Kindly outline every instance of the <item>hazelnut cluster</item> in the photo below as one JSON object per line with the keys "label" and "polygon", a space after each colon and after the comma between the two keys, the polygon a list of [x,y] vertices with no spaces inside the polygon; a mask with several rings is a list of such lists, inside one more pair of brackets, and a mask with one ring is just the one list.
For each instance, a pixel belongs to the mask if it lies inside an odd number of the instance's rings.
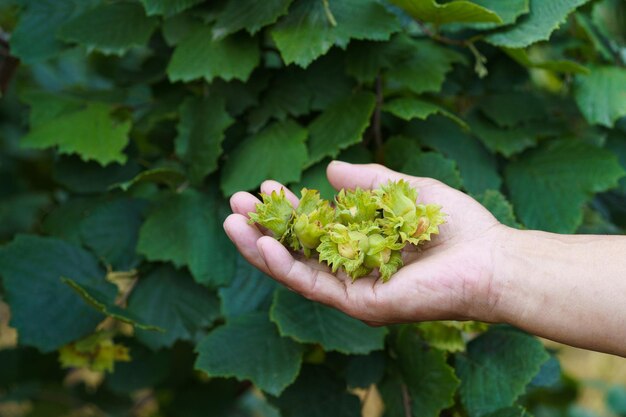
{"label": "hazelnut cluster", "polygon": [[336,196],[333,204],[321,198],[318,191],[304,188],[298,205],[295,209],[283,191],[262,195],[263,202],[256,205],[256,212],[249,213],[251,223],[257,223],[272,232],[274,237],[286,246],[296,251],[302,250],[307,257],[317,255],[320,262],[326,262],[335,273],[341,267],[353,280],[371,273],[374,269],[378,270],[383,281],[387,281],[403,264],[401,250],[407,245],[416,245],[430,240],[432,235],[439,233],[439,226],[445,221],[439,205],[416,204],[418,193],[408,182],[401,180],[396,182],[390,182],[375,190],[341,190]]}

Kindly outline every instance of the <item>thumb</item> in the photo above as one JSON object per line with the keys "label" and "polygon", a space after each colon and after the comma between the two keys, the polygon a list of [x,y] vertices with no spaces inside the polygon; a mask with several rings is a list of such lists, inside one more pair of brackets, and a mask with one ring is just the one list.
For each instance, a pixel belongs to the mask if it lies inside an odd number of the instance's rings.
{"label": "thumb", "polygon": [[327,168],[327,176],[330,183],[337,190],[344,188],[349,189],[354,189],[358,187],[364,189],[372,189],[386,183],[391,180],[396,181],[403,179],[418,189],[432,185],[437,181],[430,178],[416,177],[399,173],[378,164],[352,164],[340,161],[332,161]]}

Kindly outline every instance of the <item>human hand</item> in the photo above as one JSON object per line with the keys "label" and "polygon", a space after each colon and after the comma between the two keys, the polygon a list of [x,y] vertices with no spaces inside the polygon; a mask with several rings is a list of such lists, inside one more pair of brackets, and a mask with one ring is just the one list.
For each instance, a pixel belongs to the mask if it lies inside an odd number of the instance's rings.
{"label": "human hand", "polygon": [[[472,198],[434,179],[414,177],[398,173],[376,164],[362,165],[332,162],[327,169],[328,180],[336,189],[375,188],[392,180],[404,179],[418,190],[418,203],[441,205],[447,222],[440,226],[440,234],[418,249],[408,244],[403,253],[404,266],[385,284],[374,274],[353,281],[343,272],[331,273],[329,268],[315,259],[307,259],[297,254],[293,254],[274,238],[265,235],[254,225],[249,224],[247,214],[253,211],[259,200],[249,193],[239,192],[231,197],[232,214],[224,222],[225,231],[245,258],[252,264],[289,288],[312,300],[326,304],[373,325],[432,320],[466,320],[497,321],[496,303],[499,297],[494,278],[494,252],[507,228],[499,223],[489,212]],[[276,181],[265,181],[261,187],[262,192],[269,193],[285,188],[285,192],[295,206],[299,198]]]}

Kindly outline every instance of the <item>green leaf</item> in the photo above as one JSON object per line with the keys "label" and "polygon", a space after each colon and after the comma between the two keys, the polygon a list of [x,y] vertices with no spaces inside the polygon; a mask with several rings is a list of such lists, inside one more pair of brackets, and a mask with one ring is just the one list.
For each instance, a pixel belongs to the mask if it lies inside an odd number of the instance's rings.
{"label": "green leaf", "polygon": [[247,80],[255,67],[260,63],[260,52],[256,40],[245,34],[237,34],[218,40],[213,40],[211,27],[205,26],[197,29],[179,42],[174,51],[167,69],[168,76],[171,82],[180,81],[186,82],[202,78],[210,83],[215,77],[228,81],[232,79]]}
{"label": "green leaf", "polygon": [[530,387],[535,388],[555,388],[562,383],[563,376],[560,362],[556,355],[558,353],[553,351],[550,355],[549,360],[542,365],[538,374],[533,379],[530,384]]}
{"label": "green leaf", "polygon": [[438,322],[424,322],[417,324],[417,327],[421,336],[431,347],[443,351],[450,352],[465,351],[466,345],[463,335],[462,330],[459,326],[451,325],[447,322]]}
{"label": "green leaf", "polygon": [[285,391],[275,402],[280,408],[282,417],[361,417],[360,401],[357,397],[349,393],[344,382],[337,379],[327,370],[321,367],[304,366],[296,382]]}
{"label": "green leaf", "polygon": [[31,128],[37,128],[66,114],[78,111],[82,109],[85,105],[79,99],[69,96],[40,91],[27,91],[20,98],[31,107],[29,118]]}
{"label": "green leaf", "polygon": [[497,410],[484,416],[485,417],[531,417],[533,416],[520,406],[512,406],[514,407],[509,407]]}
{"label": "green leaf", "polygon": [[439,416],[440,412],[454,404],[454,394],[459,384],[459,380],[454,373],[454,369],[447,364],[445,352],[429,347],[419,338],[415,330],[408,325],[402,329],[398,335],[395,345],[398,357],[398,362],[403,381],[407,388],[414,416],[433,417]]}
{"label": "green leaf", "polygon": [[41,193],[28,192],[13,195],[9,197],[5,197],[0,200],[0,219],[3,219],[0,223],[0,240],[9,239],[17,233],[26,232],[33,228],[36,222],[41,216],[42,209],[51,203],[48,195]]}
{"label": "green leaf", "polygon": [[213,377],[234,377],[240,380],[250,380],[260,389],[273,395],[278,395],[296,379],[301,365],[303,350],[301,346],[289,339],[280,336],[275,327],[268,319],[266,313],[252,313],[230,319],[227,323],[208,334],[196,347],[198,356],[195,367]]}
{"label": "green leaf", "polygon": [[99,266],[94,256],[77,246],[57,239],[26,235],[19,235],[9,244],[0,249],[0,274],[3,280],[4,296],[11,308],[12,315],[11,325],[19,331],[19,341],[21,345],[38,347],[41,351],[48,352],[91,333],[104,317],[78,297],[61,281],[61,277],[69,277],[83,285],[91,285],[112,298],[115,294],[115,287],[104,280],[105,273]]}
{"label": "green leaf", "polygon": [[451,1],[440,5],[436,0],[391,0],[392,3],[403,9],[412,17],[420,21],[432,23],[437,26],[444,24],[458,22],[483,22],[502,23],[502,19],[495,12],[470,1],[460,0]]}
{"label": "green leaf", "polygon": [[138,3],[122,1],[111,3],[104,3],[78,16],[67,22],[60,28],[59,35],[64,41],[75,42],[86,47],[90,51],[95,50],[107,54],[122,55],[134,46],[145,46],[158,24],[158,19],[146,16],[143,8]]}
{"label": "green leaf", "polygon": [[381,70],[390,68],[403,61],[413,53],[415,49],[409,38],[402,34],[392,36],[388,42],[372,41],[355,41],[351,42],[346,52],[345,64],[347,73],[362,83],[371,82],[375,80]]}
{"label": "green leaf", "polygon": [[302,188],[314,189],[319,191],[322,198],[329,200],[333,199],[336,193],[336,191],[329,182],[326,175],[326,170],[329,162],[328,160],[324,160],[305,170],[302,174],[301,180],[297,183],[290,186],[290,189],[298,195]]}
{"label": "green leaf", "polygon": [[461,178],[455,161],[447,158],[437,152],[421,152],[410,155],[400,171],[410,175],[422,177],[428,177],[437,179],[456,189],[461,187]]}
{"label": "green leaf", "polygon": [[[575,21],[581,31],[588,39],[597,53],[606,61],[612,61],[614,56],[610,46],[606,43],[606,39],[599,33],[603,30],[599,28],[597,23],[587,13],[575,12],[574,17]],[[619,13],[611,12],[614,14],[619,15]]]}
{"label": "green leaf", "polygon": [[81,228],[82,222],[93,209],[97,208],[101,201],[97,198],[75,198],[65,202],[52,210],[44,219],[42,226],[42,232],[48,235],[54,236],[77,245],[82,245]]}
{"label": "green leaf", "polygon": [[172,47],[177,45],[191,34],[198,30],[204,29],[204,22],[197,16],[190,13],[181,13],[165,19],[162,24],[161,29],[162,34],[167,44]]}
{"label": "green leaf", "polygon": [[31,0],[22,2],[27,7],[22,11],[19,22],[10,37],[11,54],[19,58],[27,64],[32,64],[52,57],[60,53],[64,45],[56,36],[58,29],[67,21],[98,4],[100,0],[69,0],[65,1],[49,0]]}
{"label": "green leaf", "polygon": [[601,192],[616,186],[618,181],[625,173],[619,164],[616,156],[609,151],[571,140],[550,141],[540,148],[525,154],[517,160],[509,164],[506,171],[506,180],[514,207],[519,218],[528,228],[563,233],[573,233],[582,222],[582,207],[591,197],[593,193]]}
{"label": "green leaf", "polygon": [[410,49],[410,53],[405,54],[403,60],[394,63],[387,73],[387,79],[391,82],[408,89],[414,93],[419,94],[427,92],[440,92],[448,72],[451,71],[454,63],[464,62],[464,57],[459,53],[447,47],[440,46],[436,42],[428,40],[415,40],[405,37],[401,38],[397,41],[406,44]]}
{"label": "green leaf", "polygon": [[253,266],[240,255],[238,255],[233,280],[227,287],[220,288],[218,292],[221,302],[221,313],[227,318],[239,316],[257,310],[268,310],[271,302],[272,294],[277,285],[275,281]]}
{"label": "green leaf", "polygon": [[[543,119],[548,111],[545,101],[533,94],[518,92],[507,92],[505,93],[493,94],[485,97],[480,100],[478,107],[483,114],[487,116],[490,120],[499,126],[504,128],[516,126],[524,122]],[[518,111],[523,108],[525,111]]]}
{"label": "green leaf", "polygon": [[144,201],[127,199],[119,199],[109,201],[96,207],[81,223],[81,237],[84,244],[93,250],[106,264],[111,266],[116,271],[127,271],[137,266],[139,260],[136,254],[136,248],[139,230],[143,220],[143,213],[146,205]]}
{"label": "green leaf", "polygon": [[[287,16],[281,19],[272,29],[271,35],[286,64],[295,63],[303,67],[307,66],[318,57],[325,54],[334,45],[345,49],[351,39],[388,40],[391,34],[398,31],[400,27],[396,17],[382,5],[374,0],[336,0],[332,2],[325,3],[319,0],[299,0],[292,5]],[[329,9],[324,9],[327,4]]]}
{"label": "green leaf", "polygon": [[296,117],[301,116],[309,112],[313,98],[314,88],[308,85],[306,81],[306,72],[302,70],[291,67],[281,72],[279,77],[273,79],[271,83],[262,97],[258,106],[248,114],[249,129],[254,132],[265,126],[270,119],[284,120],[291,116]]}
{"label": "green leaf", "polygon": [[287,13],[289,7],[293,0],[273,0],[260,2],[255,0],[242,0],[235,2],[228,2],[218,16],[215,24],[213,28],[213,36],[218,39],[246,28],[249,33],[253,35],[265,26],[275,23],[279,17]]}
{"label": "green leaf", "polygon": [[257,187],[266,179],[272,179],[285,183],[299,180],[302,168],[307,160],[307,151],[304,143],[308,135],[308,131],[290,119],[283,122],[277,122],[267,127],[257,134],[244,140],[229,156],[222,170],[221,187],[225,195],[231,195],[240,190],[250,190]]}
{"label": "green leaf", "polygon": [[274,298],[270,312],[270,318],[277,325],[281,335],[290,337],[297,341],[304,343],[318,343],[326,350],[331,350],[349,354],[365,354],[375,350],[380,350],[384,348],[384,340],[387,332],[385,328],[372,328],[360,321],[352,318],[334,308],[310,301],[293,292],[285,290],[279,290],[274,293]]}
{"label": "green leaf", "polygon": [[606,395],[606,403],[609,409],[613,412],[619,415],[626,414],[626,390],[624,387],[617,385],[613,385],[608,391]]}
{"label": "green leaf", "polygon": [[604,0],[594,3],[591,12],[591,17],[599,33],[604,37],[609,39],[613,38],[618,43],[623,46],[626,39],[626,32],[624,27],[622,18],[626,10],[626,6],[619,0]]}
{"label": "green leaf", "polygon": [[[53,173],[54,180],[59,183],[73,193],[82,194],[91,194],[104,193],[116,185],[116,183],[127,181],[139,173],[141,168],[135,160],[130,160],[125,164],[111,163],[104,167],[100,164],[94,161],[84,162],[80,157],[73,155],[69,156],[60,156],[55,162]],[[76,174],[80,171],[80,175]]]}
{"label": "green leaf", "polygon": [[[253,393],[249,390],[242,391],[242,383],[232,379],[213,378],[205,382],[197,381],[201,378],[192,378],[196,381],[189,381],[178,389],[171,390],[174,398],[159,408],[161,413],[178,417],[223,417],[246,416],[279,417],[275,414],[268,413],[264,410],[256,410],[249,414],[243,410],[241,405],[251,394],[262,400],[258,392]],[[191,380],[192,373],[186,376]]]}
{"label": "green leaf", "polygon": [[[504,327],[493,327],[488,331],[481,335],[468,344],[467,354],[457,354],[456,359],[456,365],[457,373],[461,379],[460,394],[461,399],[470,417],[481,416],[512,405],[519,395],[523,394],[526,386],[539,371],[542,364],[550,358],[548,354],[540,341],[534,337],[514,329]],[[498,395],[492,394],[498,391]]]}
{"label": "green leaf", "polygon": [[[307,169],[302,174],[301,182],[289,186],[297,194],[304,188],[319,190],[322,198],[329,200],[333,200],[335,196],[336,191],[329,182],[326,175],[326,169],[331,159],[325,159],[320,162]],[[339,160],[357,164],[364,164],[373,162],[372,154],[360,143],[341,152],[337,157]]]}
{"label": "green leaf", "polygon": [[167,186],[171,189],[175,189],[183,183],[186,178],[183,172],[176,168],[164,166],[150,169],[141,172],[128,181],[115,184],[111,187],[118,187],[124,191],[128,191],[134,186],[140,184],[149,183],[162,184]]}
{"label": "green leaf", "polygon": [[536,145],[537,141],[537,137],[533,129],[529,129],[522,126],[507,128],[502,128],[492,123],[484,117],[479,114],[473,114],[468,118],[468,122],[474,135],[491,151],[500,153],[506,157],[510,157],[515,154],[519,153],[528,148]]}
{"label": "green leaf", "polygon": [[611,128],[618,119],[626,115],[626,69],[618,67],[605,66],[592,68],[591,74],[587,76],[581,76],[577,79],[578,83],[575,93],[575,98],[580,110],[590,124],[598,124]]}
{"label": "green leaf", "polygon": [[235,253],[234,248],[223,231],[220,202],[215,195],[205,195],[191,189],[188,189],[181,193],[164,193],[149,215],[140,230],[137,251],[152,261],[170,261],[178,267],[188,266],[196,282],[212,287],[220,286],[229,283],[234,269]]}
{"label": "green leaf", "polygon": [[216,80],[209,86],[207,95],[216,97],[220,96],[224,99],[226,109],[230,115],[236,117],[240,116],[249,109],[259,103],[259,95],[267,86],[267,74],[259,75],[252,78],[245,83],[238,80],[233,80],[228,82],[221,80]]}
{"label": "green leaf", "polygon": [[521,16],[529,12],[529,0],[472,0],[472,3],[474,3],[497,14],[501,18],[501,23],[493,22],[467,23],[460,26],[464,28],[467,27],[481,30],[490,29],[500,26],[514,23]]}
{"label": "green leaf", "polygon": [[367,92],[359,92],[337,102],[330,106],[309,125],[310,136],[309,143],[309,157],[307,167],[327,156],[336,157],[341,150],[361,141],[363,133],[369,125],[371,116],[375,108],[376,98],[374,94]]}
{"label": "green leaf", "polygon": [[386,359],[385,353],[381,351],[376,351],[366,355],[359,355],[351,356],[346,369],[346,381],[349,387],[366,388],[370,387],[373,384],[379,383],[385,373]]}
{"label": "green leaf", "polygon": [[585,4],[589,0],[553,0],[549,1],[539,0],[530,0],[530,13],[522,18],[519,22],[502,30],[487,36],[485,40],[494,45],[512,48],[522,48],[540,41],[548,40],[553,31],[566,21],[568,15],[581,5]]}
{"label": "green leaf", "polygon": [[[607,138],[606,148],[612,152],[617,156],[621,166],[626,170],[626,132],[620,134],[618,131],[613,131],[611,135]],[[626,194],[626,176],[620,180],[620,186],[622,193]]]}
{"label": "green leaf", "polygon": [[419,119],[424,120],[434,114],[440,114],[449,118],[464,128],[468,127],[464,121],[452,113],[437,105],[421,99],[413,97],[400,97],[385,103],[382,109],[404,120],[409,121],[413,119]]}
{"label": "green leaf", "polygon": [[129,340],[123,340],[123,344],[129,346],[131,362],[119,362],[115,364],[114,372],[106,376],[105,383],[106,387],[116,394],[130,394],[138,390],[149,388],[165,380],[168,376],[172,360],[173,352],[162,350],[157,352],[153,352],[131,339]]}
{"label": "green leaf", "polygon": [[218,165],[218,159],[222,152],[221,144],[225,136],[224,131],[235,122],[226,111],[224,100],[220,97],[190,98],[184,101],[180,109],[180,121],[177,128],[178,134],[176,141],[176,152],[189,166],[189,177],[192,182],[199,183],[209,174],[215,171]]}
{"label": "green leaf", "polygon": [[[273,78],[261,96],[258,105],[248,114],[249,130],[255,132],[266,125],[270,119],[285,120],[288,116],[297,117],[303,116],[313,110],[323,110],[333,103],[349,95],[354,88],[354,82],[343,70],[345,56],[340,52],[335,50],[317,60],[305,69],[293,66],[287,67]],[[236,100],[241,101],[240,95]]]}
{"label": "green leaf", "polygon": [[188,274],[175,270],[169,266],[159,266],[145,276],[141,277],[132,292],[128,301],[127,312],[142,321],[165,330],[164,333],[136,329],[135,337],[144,344],[154,350],[171,346],[178,340],[196,341],[201,337],[203,328],[213,323],[219,315],[219,301],[215,295],[194,282]]}
{"label": "green leaf", "polygon": [[543,69],[560,73],[571,74],[589,74],[590,70],[586,67],[574,61],[568,60],[560,60],[542,59],[530,56],[525,49],[505,48],[501,48],[505,53],[521,65],[527,68],[532,68]]}
{"label": "green leaf", "polygon": [[165,331],[157,326],[142,323],[134,314],[119,307],[113,303],[110,294],[106,294],[92,286],[86,285],[82,285],[71,279],[62,277],[61,281],[66,284],[75,291],[87,303],[99,312],[107,316],[132,325],[143,330],[148,330]]}
{"label": "green leaf", "polygon": [[22,146],[39,149],[51,147],[58,147],[59,153],[68,154],[78,154],[84,161],[95,160],[103,166],[113,162],[123,163],[127,160],[123,150],[129,142],[128,134],[131,127],[131,121],[118,121],[112,113],[116,108],[106,104],[93,102],[86,104],[78,110],[64,113],[53,119],[34,125],[31,131],[21,139]]}
{"label": "green leaf", "polygon": [[318,59],[305,69],[302,79],[307,85],[312,95],[311,109],[316,110],[324,110],[329,106],[347,96],[356,89],[354,82],[345,72],[345,55],[342,51],[335,49],[324,56]]}
{"label": "green leaf", "polygon": [[140,0],[149,16],[156,15],[172,16],[192,7],[197,4],[201,3],[204,0]]}
{"label": "green leaf", "polygon": [[521,225],[517,221],[513,209],[513,207],[503,194],[496,190],[488,190],[480,195],[475,197],[477,201],[490,211],[496,218],[500,222],[508,226],[516,228],[521,228]]}
{"label": "green leaf", "polygon": [[462,179],[463,187],[471,193],[481,193],[488,189],[499,189],[502,181],[498,172],[495,158],[476,140],[461,130],[459,126],[446,119],[436,115],[425,122],[413,122],[408,126],[407,134],[413,137],[419,138],[419,142],[440,152],[457,163]]}
{"label": "green leaf", "polygon": [[585,206],[583,214],[583,220],[581,226],[577,227],[576,234],[611,235],[621,235],[625,232],[606,218],[610,216],[608,213],[604,214]]}

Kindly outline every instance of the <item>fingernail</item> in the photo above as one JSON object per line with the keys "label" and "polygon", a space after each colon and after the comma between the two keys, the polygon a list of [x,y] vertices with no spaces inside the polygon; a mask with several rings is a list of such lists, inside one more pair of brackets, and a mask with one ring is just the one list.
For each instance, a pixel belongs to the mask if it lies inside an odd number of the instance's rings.
{"label": "fingernail", "polygon": [[340,166],[351,165],[347,162],[346,162],[338,160],[333,160],[331,163],[331,165]]}

